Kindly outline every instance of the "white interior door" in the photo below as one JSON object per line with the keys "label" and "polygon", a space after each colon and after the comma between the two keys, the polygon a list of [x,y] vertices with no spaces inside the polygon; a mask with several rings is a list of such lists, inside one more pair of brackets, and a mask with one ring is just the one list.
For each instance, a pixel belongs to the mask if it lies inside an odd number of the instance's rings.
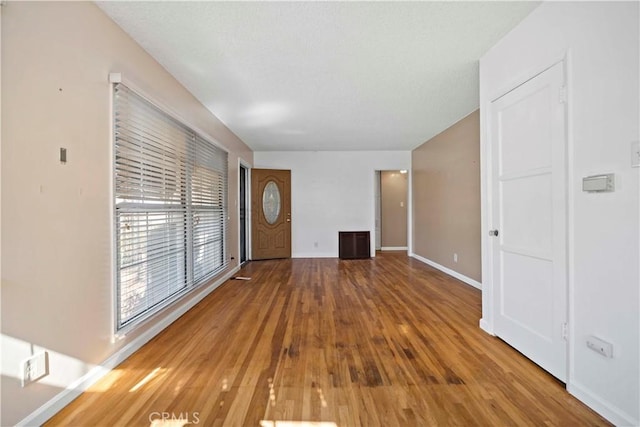
{"label": "white interior door", "polygon": [[558,63],[495,101],[491,105],[492,195],[492,236],[494,291],[494,328],[497,335],[560,380],[566,381],[567,361],[566,321],[567,317],[566,218],[566,155],[564,81],[564,63]]}

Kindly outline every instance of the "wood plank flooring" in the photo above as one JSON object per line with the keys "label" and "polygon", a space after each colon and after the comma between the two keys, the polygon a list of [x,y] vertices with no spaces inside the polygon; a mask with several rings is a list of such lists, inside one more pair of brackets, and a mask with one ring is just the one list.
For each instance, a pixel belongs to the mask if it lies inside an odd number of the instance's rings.
{"label": "wood plank flooring", "polygon": [[[481,292],[402,254],[386,252],[370,260],[302,259],[252,262],[238,274],[253,278],[249,281],[228,281],[54,417],[47,425],[82,426],[96,425],[161,426],[161,419],[182,418],[196,426],[434,426],[609,425],[606,421],[567,393],[563,385],[497,338],[484,334],[477,325],[481,314]],[[180,421],[163,425],[183,425]]]}

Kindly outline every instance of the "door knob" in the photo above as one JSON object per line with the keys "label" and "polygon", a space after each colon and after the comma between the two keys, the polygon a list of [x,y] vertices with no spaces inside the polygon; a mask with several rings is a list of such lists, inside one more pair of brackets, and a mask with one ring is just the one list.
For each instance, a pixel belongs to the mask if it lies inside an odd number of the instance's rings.
{"label": "door knob", "polygon": [[497,229],[495,230],[490,230],[489,232],[489,236],[491,236],[495,237],[499,235],[499,231]]}

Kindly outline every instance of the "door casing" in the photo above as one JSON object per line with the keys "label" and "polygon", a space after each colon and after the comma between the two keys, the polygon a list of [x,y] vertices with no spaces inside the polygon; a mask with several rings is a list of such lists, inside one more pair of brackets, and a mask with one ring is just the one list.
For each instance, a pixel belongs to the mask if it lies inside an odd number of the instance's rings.
{"label": "door casing", "polygon": [[[566,216],[567,223],[566,238],[569,243],[566,247],[567,269],[567,360],[567,372],[566,385],[570,386],[573,374],[571,363],[574,343],[572,339],[574,312],[572,301],[574,283],[573,274],[573,264],[571,254],[573,250],[571,243],[573,231],[571,223],[572,211],[573,190],[568,181],[568,177],[573,175],[573,165],[571,121],[572,112],[571,93],[572,82],[571,77],[572,64],[570,49],[559,52],[552,52],[535,66],[511,76],[497,85],[482,76],[482,62],[481,66],[481,84],[480,88],[481,98],[480,110],[481,122],[480,148],[481,156],[481,225],[482,269],[482,316],[479,322],[480,328],[490,335],[495,335],[494,323],[496,307],[494,303],[494,291],[492,238],[488,233],[494,227],[491,222],[493,205],[493,185],[491,177],[492,166],[491,115],[491,103],[521,85],[560,62],[564,63],[566,98],[565,121],[566,165],[566,201],[567,205]],[[493,90],[487,89],[493,85]]]}
{"label": "door casing", "polygon": [[[251,198],[250,183],[251,170],[250,166],[240,159],[238,161],[239,180],[238,183],[239,190],[238,191],[238,251],[239,251],[238,256],[240,265],[243,265],[251,259],[251,208],[250,202]],[[244,175],[244,188],[241,188],[242,186],[240,175]],[[243,258],[242,249],[242,244],[244,243],[245,254]],[[243,219],[241,210],[244,205],[244,219]],[[243,221],[244,223],[244,240],[242,233]]]}

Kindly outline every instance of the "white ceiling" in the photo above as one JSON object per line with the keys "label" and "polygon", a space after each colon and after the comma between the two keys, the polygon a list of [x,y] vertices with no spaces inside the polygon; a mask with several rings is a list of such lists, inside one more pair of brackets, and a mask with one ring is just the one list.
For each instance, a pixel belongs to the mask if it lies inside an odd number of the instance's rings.
{"label": "white ceiling", "polygon": [[411,150],[478,108],[478,58],[539,4],[531,2],[477,2],[98,2],[99,6],[251,148],[257,151],[278,150]]}

